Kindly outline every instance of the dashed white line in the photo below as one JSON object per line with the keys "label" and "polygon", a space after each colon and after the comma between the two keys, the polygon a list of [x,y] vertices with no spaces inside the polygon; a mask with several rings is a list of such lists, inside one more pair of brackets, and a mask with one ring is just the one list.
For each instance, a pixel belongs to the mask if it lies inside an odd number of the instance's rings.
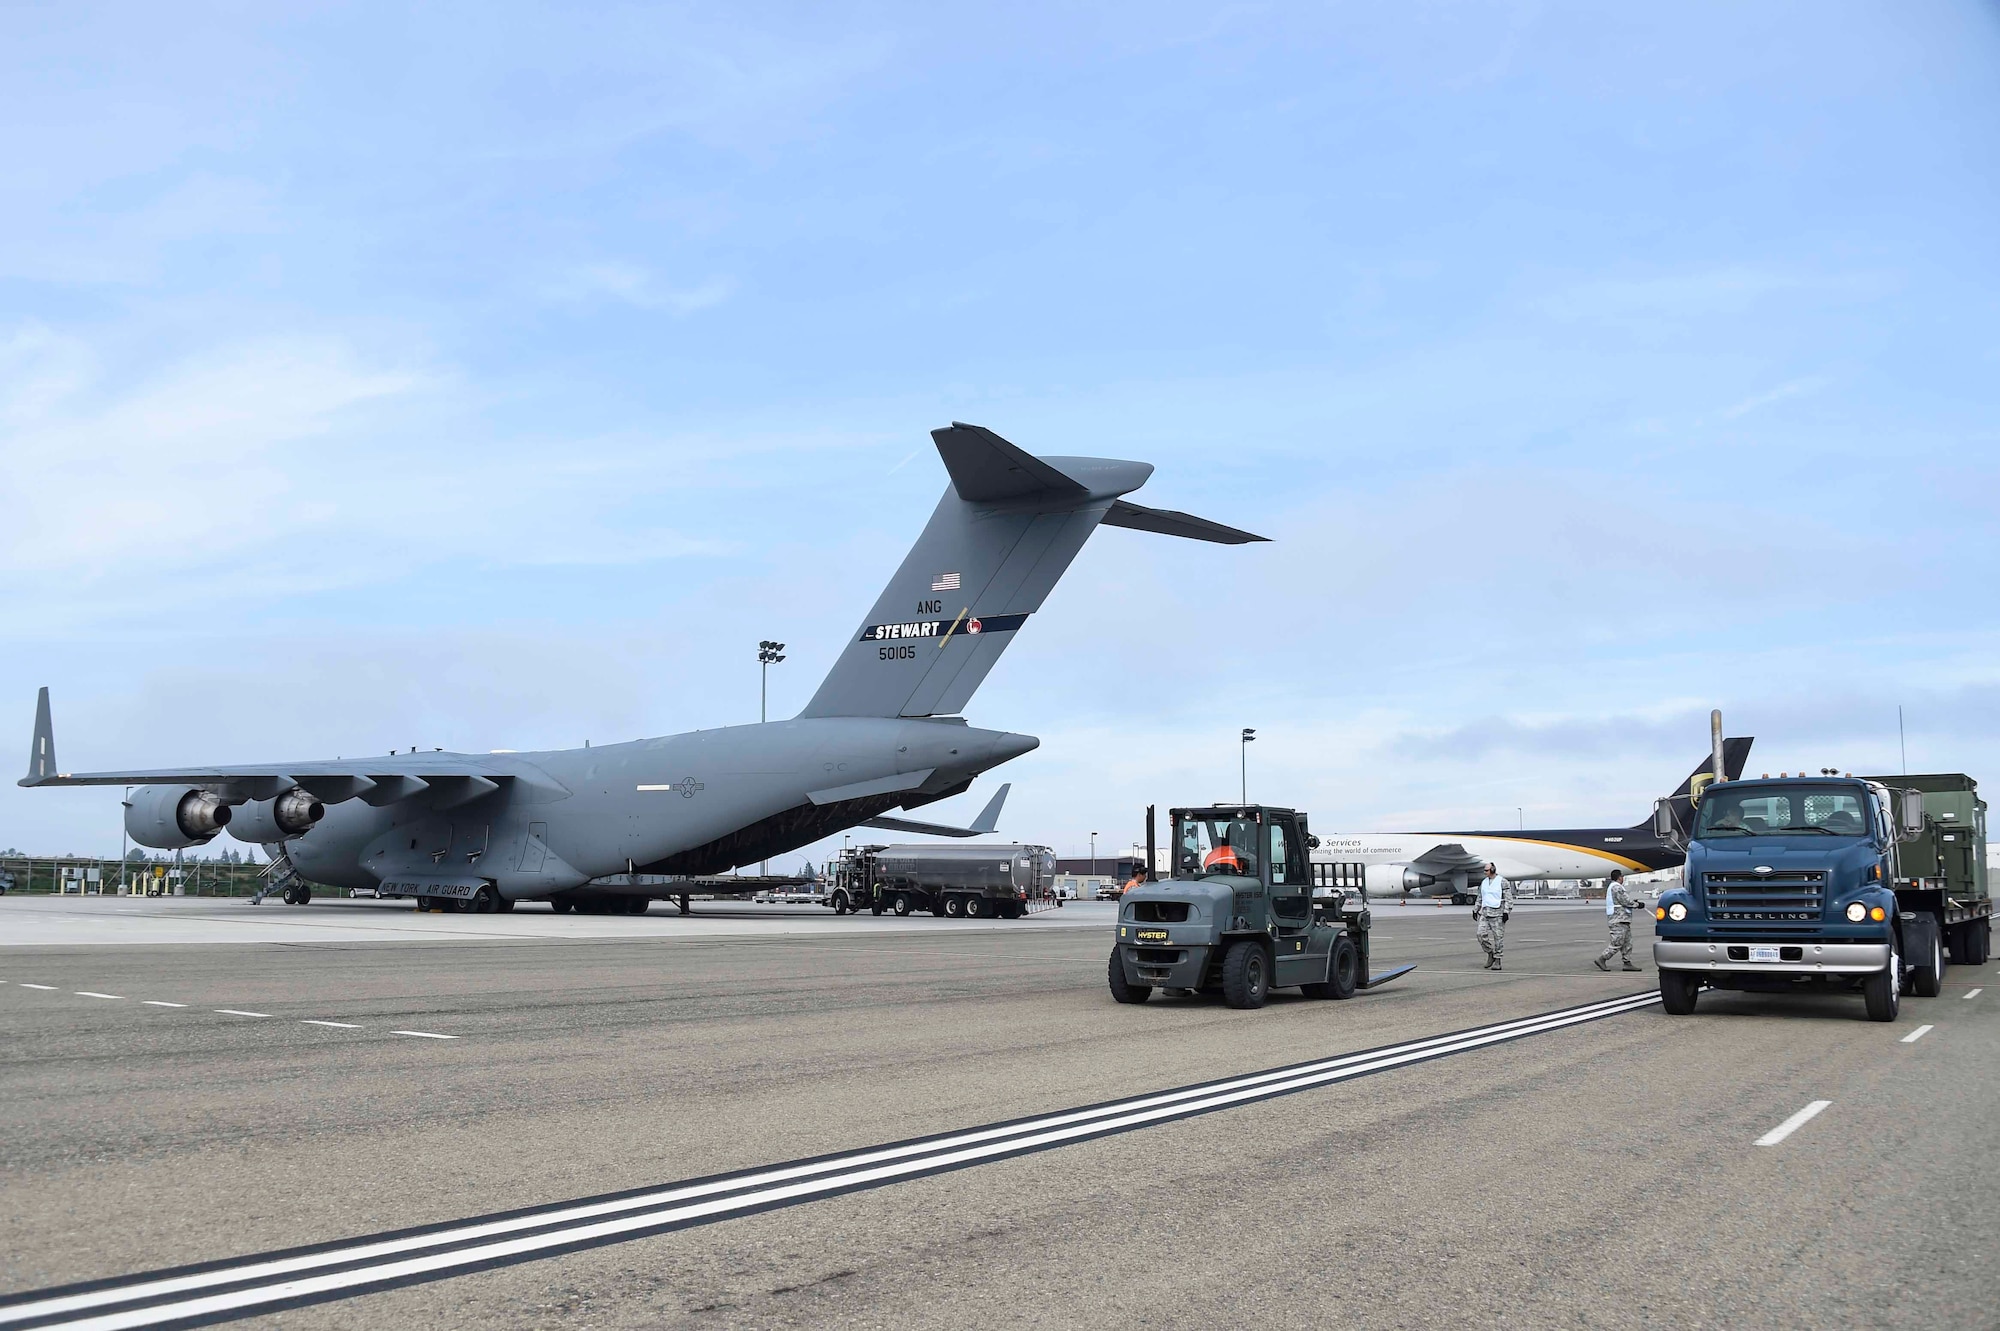
{"label": "dashed white line", "polygon": [[457,1036],[410,1030],[392,1030],[390,1034],[442,1040],[453,1040],[461,1038]]}
{"label": "dashed white line", "polygon": [[184,1008],[189,1005],[159,1000],[141,1000],[145,1005],[156,1006],[168,1008]]}
{"label": "dashed white line", "polygon": [[1983,992],[1983,988],[1973,988],[1962,997],[1967,1000],[1975,998]]}
{"label": "dashed white line", "polygon": [[22,982],[22,987],[38,990],[47,991],[53,991],[58,987],[54,986]]}
{"label": "dashed white line", "polygon": [[1900,1043],[1914,1043],[1935,1028],[1933,1024],[1923,1024],[1901,1039]]}
{"label": "dashed white line", "polygon": [[270,1014],[250,1011],[226,1009],[215,1009],[214,1012],[225,1015],[232,1015],[244,1017],[262,1018],[269,1017]]}
{"label": "dashed white line", "polygon": [[123,996],[113,994],[91,991],[73,991],[75,995],[103,999],[122,1000]]}
{"label": "dashed white line", "polygon": [[1770,1146],[1780,1143],[1800,1127],[1830,1106],[1832,1102],[1827,1100],[1814,1100],[1755,1141],[1756,1146]]}
{"label": "dashed white line", "polygon": [[302,1024],[309,1024],[317,1026],[344,1029],[363,1029],[357,1024],[323,1020],[302,1019]]}

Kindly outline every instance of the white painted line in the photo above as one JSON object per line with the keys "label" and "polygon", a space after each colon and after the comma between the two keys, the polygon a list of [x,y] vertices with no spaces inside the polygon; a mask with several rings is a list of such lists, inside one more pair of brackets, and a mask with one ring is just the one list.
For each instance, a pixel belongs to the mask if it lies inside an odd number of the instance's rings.
{"label": "white painted line", "polygon": [[90,991],[73,991],[76,996],[81,996],[104,999],[122,1000],[123,996],[112,994]]}
{"label": "white painted line", "polygon": [[303,1019],[301,1024],[309,1024],[317,1026],[344,1029],[362,1029],[358,1024],[321,1020]]}
{"label": "white painted line", "polygon": [[270,1015],[265,1013],[239,1010],[223,1009],[218,1009],[214,1012],[225,1015],[232,1015],[244,1017],[264,1018]]}
{"label": "white painted line", "polygon": [[184,1008],[189,1005],[159,1000],[143,1000],[144,1005],[158,1006],[166,1008]]}
{"label": "white painted line", "polygon": [[1800,1127],[1830,1106],[1832,1101],[1817,1100],[1810,1103],[1754,1142],[1758,1146],[1770,1146],[1780,1143]]}
{"label": "white painted line", "polygon": [[38,990],[47,991],[53,991],[58,987],[54,986],[22,982],[22,987]]}
{"label": "white painted line", "polygon": [[410,1030],[392,1030],[390,1034],[442,1040],[453,1040],[461,1038],[457,1036]]}
{"label": "white painted line", "polygon": [[1934,1029],[1934,1024],[1923,1024],[1899,1041],[1907,1044],[1915,1042]]}
{"label": "white painted line", "polygon": [[1969,1000],[1975,998],[1983,992],[1983,988],[1975,988],[1963,995],[1964,999]]}

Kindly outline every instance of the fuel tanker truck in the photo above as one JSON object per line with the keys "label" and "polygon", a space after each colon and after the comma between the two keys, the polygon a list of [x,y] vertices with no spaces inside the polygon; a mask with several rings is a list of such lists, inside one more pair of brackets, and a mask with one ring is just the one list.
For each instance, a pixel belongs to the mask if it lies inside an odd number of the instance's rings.
{"label": "fuel tanker truck", "polygon": [[1054,852],[1046,846],[1018,844],[936,845],[859,846],[844,850],[834,866],[833,885],[826,902],[840,915],[867,909],[878,916],[888,910],[902,917],[919,910],[950,918],[1018,918],[1027,913],[1028,901],[1046,894],[1055,872]]}

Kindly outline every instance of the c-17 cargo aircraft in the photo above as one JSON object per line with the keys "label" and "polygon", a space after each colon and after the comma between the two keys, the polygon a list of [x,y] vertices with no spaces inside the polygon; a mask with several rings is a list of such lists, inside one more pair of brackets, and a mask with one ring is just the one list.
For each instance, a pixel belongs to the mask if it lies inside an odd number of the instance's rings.
{"label": "c-17 cargo aircraft", "polygon": [[978,775],[1039,746],[1034,736],[971,727],[959,713],[1100,523],[1231,545],[1267,539],[1180,512],[1143,507],[1122,498],[1148,481],[1151,464],[1100,458],[1033,456],[983,427],[956,423],[931,433],[951,481],[928,524],[804,710],[794,719],[562,751],[476,755],[441,751],[346,759],[67,774],[57,767],[47,689],[40,694],[26,786],[133,785],[125,825],[138,844],[166,850],[204,844],[223,831],[273,850],[276,870],[301,877],[286,899],[303,904],[313,883],[501,911],[522,900],[643,910],[651,896],[682,896],[689,888],[639,879],[708,876],[773,857],[857,825],[955,836],[991,831],[998,797],[970,830],[888,816],[964,792]]}
{"label": "c-17 cargo aircraft", "polygon": [[[1684,848],[1656,836],[1651,816],[1632,827],[1500,831],[1334,834],[1322,837],[1311,858],[1318,862],[1365,864],[1365,881],[1369,894],[1448,895],[1455,905],[1471,900],[1486,864],[1492,862],[1503,876],[1516,880],[1585,879],[1606,877],[1615,869],[1631,873],[1671,868],[1684,862]],[[1678,825],[1690,827],[1693,793],[1713,779],[1714,757],[1707,756],[1670,796]],[[1753,742],[1750,737],[1724,739],[1723,764],[1728,781],[1739,779]]]}

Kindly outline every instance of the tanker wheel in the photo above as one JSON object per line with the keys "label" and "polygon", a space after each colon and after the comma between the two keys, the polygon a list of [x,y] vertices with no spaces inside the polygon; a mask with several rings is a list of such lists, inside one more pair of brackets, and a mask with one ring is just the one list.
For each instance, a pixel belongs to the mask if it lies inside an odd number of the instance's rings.
{"label": "tanker wheel", "polygon": [[991,904],[984,897],[967,897],[965,904],[965,912],[968,918],[982,919],[990,917],[992,913]]}
{"label": "tanker wheel", "polygon": [[893,909],[895,914],[900,917],[906,917],[911,913],[912,904],[908,894],[899,892],[895,896],[893,902]]}
{"label": "tanker wheel", "polygon": [[944,912],[947,917],[958,918],[964,914],[964,903],[962,899],[954,894],[944,898]]}

